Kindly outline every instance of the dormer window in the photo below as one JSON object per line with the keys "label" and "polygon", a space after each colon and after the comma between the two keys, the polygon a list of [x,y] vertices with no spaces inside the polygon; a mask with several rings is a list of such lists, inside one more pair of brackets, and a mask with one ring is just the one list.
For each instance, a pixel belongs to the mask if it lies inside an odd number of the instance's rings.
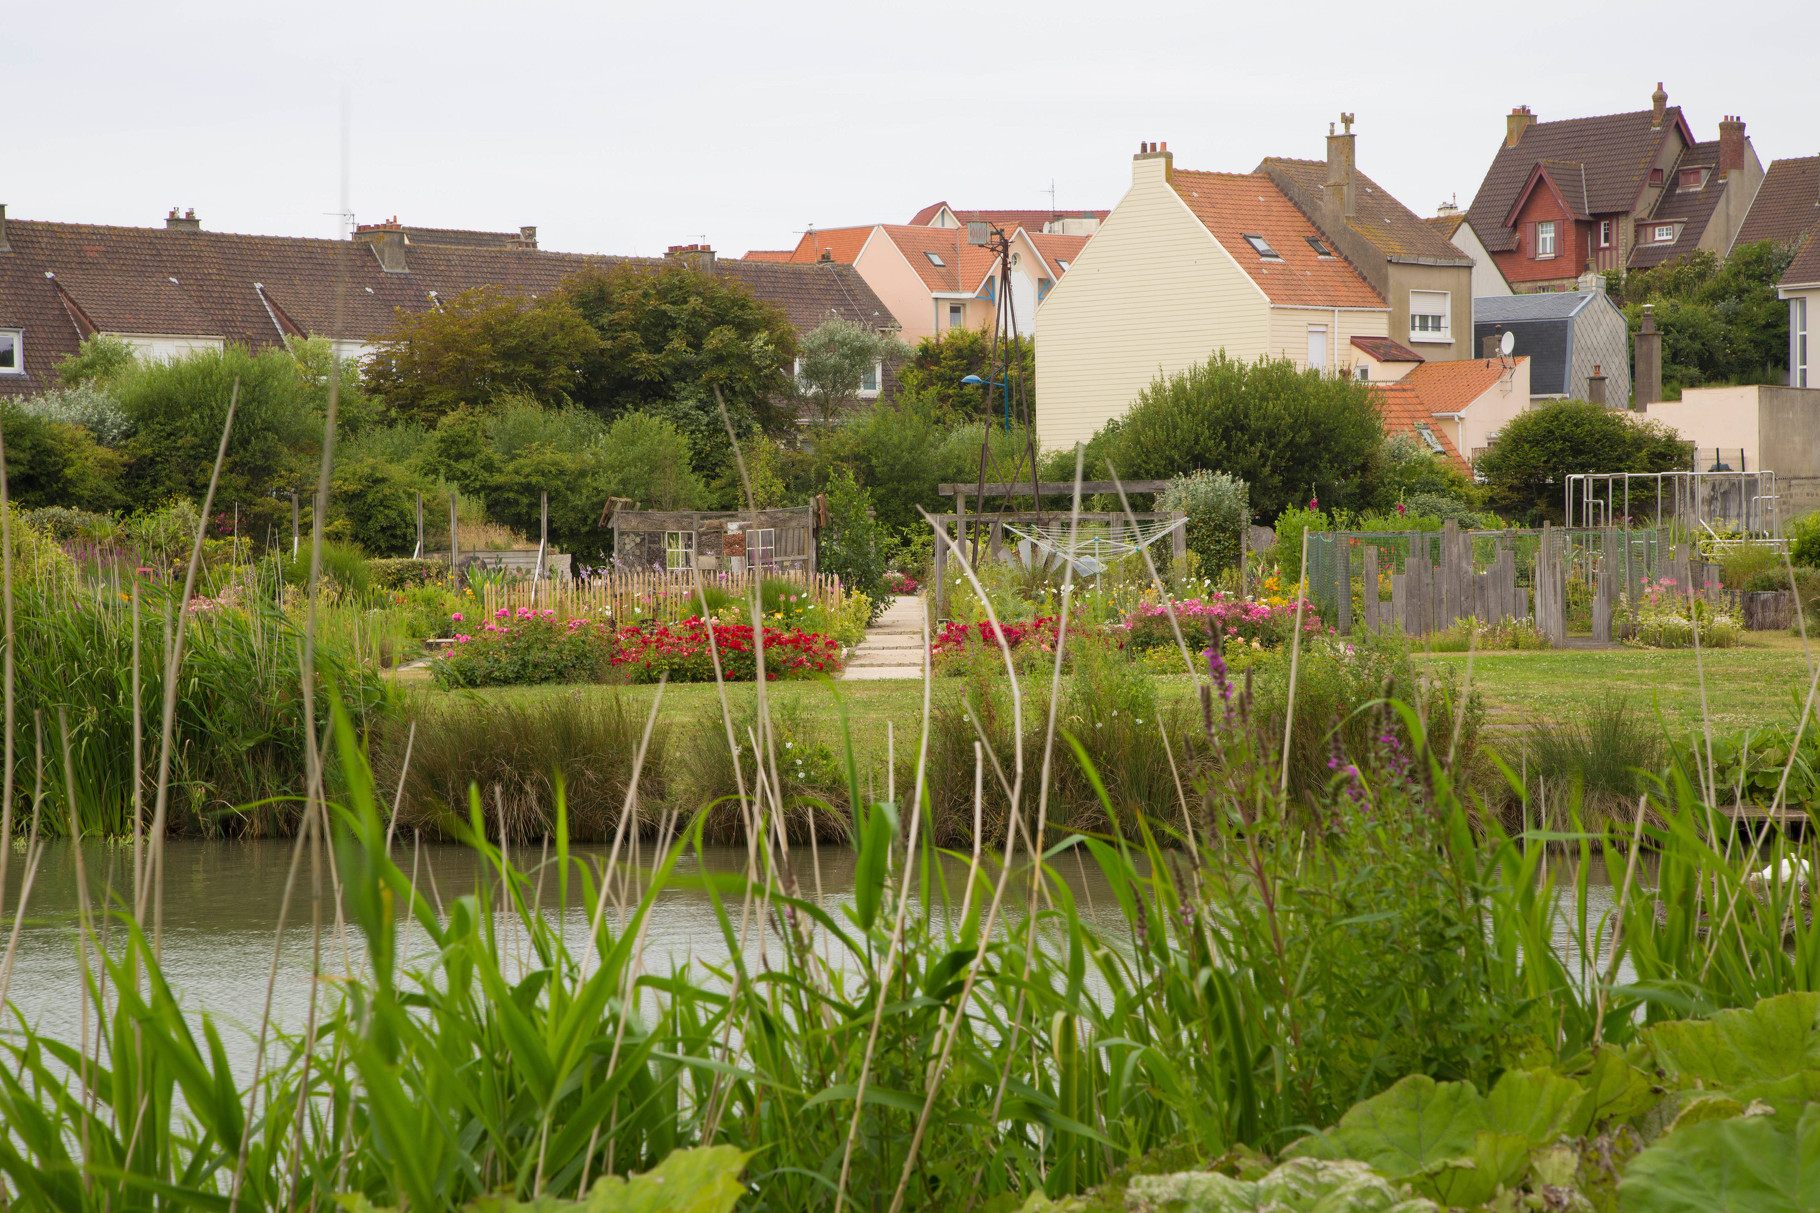
{"label": "dormer window", "polygon": [[1306,236],[1305,240],[1318,257],[1330,258],[1334,255],[1329,248],[1318,238],[1313,236]]}
{"label": "dormer window", "polygon": [[1280,260],[1280,256],[1261,235],[1251,234],[1243,234],[1243,238],[1263,258]]}
{"label": "dormer window", "polygon": [[945,263],[941,256],[932,251],[925,251],[925,255],[933,266],[938,267],[944,267]]}
{"label": "dormer window", "polygon": [[1701,190],[1705,182],[1705,170],[1701,168],[1680,169],[1678,187],[1678,192],[1692,192]]}
{"label": "dormer window", "polygon": [[1653,243],[1672,243],[1675,239],[1675,227],[1671,224],[1664,224],[1653,227]]}

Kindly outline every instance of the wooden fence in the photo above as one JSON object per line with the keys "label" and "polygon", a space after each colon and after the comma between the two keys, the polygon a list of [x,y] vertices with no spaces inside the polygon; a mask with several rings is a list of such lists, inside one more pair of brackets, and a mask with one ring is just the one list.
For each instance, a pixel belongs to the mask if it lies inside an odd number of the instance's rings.
{"label": "wooden fence", "polygon": [[698,585],[707,592],[711,607],[721,595],[739,602],[767,583],[781,583],[790,587],[788,593],[808,595],[825,609],[836,610],[847,595],[837,575],[763,570],[737,574],[684,571],[631,570],[575,579],[488,583],[481,589],[486,615],[492,619],[500,609],[514,615],[519,607],[555,611],[556,619],[583,618],[627,623],[680,620],[701,614],[702,601]]}

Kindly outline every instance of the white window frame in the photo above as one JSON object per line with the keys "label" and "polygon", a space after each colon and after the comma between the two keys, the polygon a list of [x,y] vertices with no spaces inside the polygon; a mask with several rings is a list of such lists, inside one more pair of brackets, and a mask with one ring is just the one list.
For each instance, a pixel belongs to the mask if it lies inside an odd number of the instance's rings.
{"label": "white window frame", "polygon": [[12,343],[11,350],[13,366],[0,366],[0,375],[22,375],[26,374],[23,347],[23,329],[0,328],[0,338],[10,338]]}
{"label": "white window frame", "polygon": [[774,567],[776,562],[776,528],[756,528],[746,532],[746,559],[748,568]]}
{"label": "white window frame", "polygon": [[1556,245],[1557,237],[1555,220],[1542,220],[1536,222],[1536,259],[1553,259],[1556,255]]}
{"label": "white window frame", "polygon": [[[1429,343],[1451,343],[1451,292],[1442,291],[1410,290],[1409,295],[1409,337],[1411,341]],[[1418,327],[1417,320],[1438,320],[1438,327]],[[1439,302],[1439,314],[1432,310],[1434,300]],[[1418,314],[1418,296],[1425,305]]]}
{"label": "white window frame", "polygon": [[[1659,224],[1652,227],[1652,243],[1673,243],[1675,238],[1675,224]],[[1666,231],[1667,235],[1663,236]]]}
{"label": "white window frame", "polygon": [[948,328],[951,330],[964,327],[964,306],[959,303],[951,303],[948,308]]}
{"label": "white window frame", "polygon": [[870,385],[868,385],[867,376],[863,372],[857,392],[858,395],[864,397],[875,397],[880,393],[883,375],[883,364],[880,360],[874,362],[870,368]]}
{"label": "white window frame", "polygon": [[925,250],[924,254],[934,267],[945,267],[945,261],[935,251]]}
{"label": "white window frame", "polygon": [[1803,295],[1790,298],[1790,386],[1809,387],[1809,360],[1810,338],[1807,298]]}
{"label": "white window frame", "polygon": [[1307,329],[1308,342],[1307,351],[1308,368],[1324,374],[1328,373],[1328,327],[1324,325],[1311,325]]}
{"label": "white window frame", "polygon": [[665,567],[667,571],[687,570],[694,568],[695,544],[696,536],[694,531],[665,531]]}
{"label": "white window frame", "polygon": [[1599,248],[1611,248],[1613,233],[1613,222],[1609,220],[1602,220],[1599,227]]}

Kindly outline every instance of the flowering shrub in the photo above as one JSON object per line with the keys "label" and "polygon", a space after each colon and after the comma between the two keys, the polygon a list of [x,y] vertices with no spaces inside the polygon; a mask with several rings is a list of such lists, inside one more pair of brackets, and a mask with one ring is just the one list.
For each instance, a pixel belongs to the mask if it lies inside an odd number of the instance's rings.
{"label": "flowering shrub", "polygon": [[607,666],[615,647],[615,637],[609,626],[578,617],[559,622],[554,611],[519,607],[515,613],[501,607],[477,632],[469,633],[461,612],[452,613],[453,643],[446,654],[431,664],[432,673],[439,685],[446,687],[473,687],[595,680]]}
{"label": "flowering shrub", "polygon": [[919,583],[913,578],[904,573],[893,571],[887,571],[884,576],[884,586],[892,595],[915,595],[919,589]]}
{"label": "flowering shrub", "polygon": [[[753,629],[748,625],[711,623],[694,616],[687,620],[647,627],[627,626],[619,630],[610,664],[635,682],[654,682],[665,672],[675,681],[713,681],[714,673],[713,655],[709,645],[709,628],[720,658],[723,676],[730,681],[755,680],[758,658]],[[796,629],[785,630],[766,627],[762,635],[767,680],[838,673],[844,666],[840,644],[824,635]]]}
{"label": "flowering shrub", "polygon": [[965,623],[949,623],[931,643],[931,654],[936,657],[978,646],[997,647],[1000,634],[1013,652],[1028,640],[1046,651],[1053,651],[1058,619],[1051,617],[1043,617],[1027,623],[1002,623],[995,632],[993,623],[985,621],[970,625]]}
{"label": "flowering shrub", "polygon": [[[1213,636],[1232,636],[1267,647],[1283,643],[1294,631],[1296,607],[1293,603],[1272,604],[1238,599],[1217,591],[1204,598],[1175,601],[1174,612],[1184,638],[1191,646]],[[1161,603],[1146,603],[1129,612],[1123,624],[1126,646],[1139,651],[1175,645],[1174,633],[1170,625],[1168,607]],[[1325,630],[1311,604],[1303,608],[1303,633],[1316,634]]]}
{"label": "flowering shrub", "polygon": [[1699,642],[1703,647],[1720,648],[1736,646],[1743,631],[1738,621],[1699,598],[1689,599],[1685,593],[1677,592],[1675,578],[1652,579],[1644,578],[1640,599],[1632,608],[1627,595],[1621,596],[1620,604],[1635,611],[1635,622],[1626,643],[1639,647],[1674,648],[1692,647],[1697,625]]}

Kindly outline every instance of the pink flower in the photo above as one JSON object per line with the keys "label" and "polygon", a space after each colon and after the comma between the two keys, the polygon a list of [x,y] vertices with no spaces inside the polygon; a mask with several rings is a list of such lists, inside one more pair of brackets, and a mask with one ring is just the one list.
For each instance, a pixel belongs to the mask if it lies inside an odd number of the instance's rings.
{"label": "pink flower", "polygon": [[452,622],[463,622],[464,620],[463,614],[459,612],[454,612],[450,617]]}

